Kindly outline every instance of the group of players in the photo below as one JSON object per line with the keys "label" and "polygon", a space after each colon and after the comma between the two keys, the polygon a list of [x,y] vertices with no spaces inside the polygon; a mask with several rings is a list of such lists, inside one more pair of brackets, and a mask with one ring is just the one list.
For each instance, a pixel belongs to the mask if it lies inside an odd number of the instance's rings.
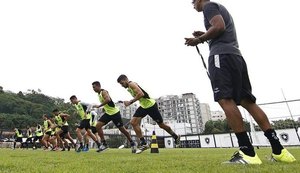
{"label": "group of players", "polygon": [[[74,147],[77,152],[85,151],[89,151],[88,140],[90,137],[97,145],[97,152],[102,152],[108,149],[108,145],[104,137],[103,126],[112,121],[117,128],[125,135],[131,147],[132,153],[140,154],[141,153],[149,148],[149,146],[143,135],[140,125],[142,118],[148,115],[163,129],[169,133],[174,138],[176,147],[179,147],[180,141],[180,135],[177,135],[169,126],[164,123],[155,100],[149,97],[148,93],[144,90],[136,83],[129,80],[126,75],[123,74],[118,77],[117,82],[123,87],[132,95],[133,99],[129,101],[123,101],[124,105],[128,106],[139,100],[140,105],[132,117],[130,123],[135,132],[139,142],[138,147],[131,137],[131,136],[123,124],[119,108],[115,104],[111,98],[108,91],[101,88],[100,82],[96,81],[92,83],[92,87],[99,98],[100,104],[98,105],[94,105],[82,102],[74,95],[70,96],[70,101],[76,110],[81,119],[80,123],[77,126],[76,133],[79,146],[77,147],[69,132],[69,126],[67,120],[70,116],[70,115],[61,112],[57,109],[53,110],[53,117],[50,117],[44,113],[43,118],[43,131],[40,125],[37,126],[35,132],[35,136],[33,140],[33,148],[36,148],[36,141],[38,140],[43,145],[45,150],[51,149],[52,150],[57,150],[62,147],[62,151]],[[15,129],[16,135],[16,142],[21,142],[22,138],[17,128]],[[98,119],[98,115],[93,109],[95,108],[102,108],[103,113]],[[84,135],[82,135],[83,129],[84,131]],[[27,140],[26,142],[28,148]]]}

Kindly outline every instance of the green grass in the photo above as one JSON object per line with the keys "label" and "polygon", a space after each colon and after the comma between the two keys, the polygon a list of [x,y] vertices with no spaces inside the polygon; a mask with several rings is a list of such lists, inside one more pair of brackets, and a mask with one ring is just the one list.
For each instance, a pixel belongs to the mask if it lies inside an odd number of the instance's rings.
{"label": "green grass", "polygon": [[[38,150],[24,150],[18,149],[14,150],[8,149],[0,149],[0,173],[11,172],[15,173],[22,172],[35,172],[48,173],[53,172],[57,173],[64,172],[77,172],[75,173],[87,172],[100,173],[98,172],[115,173],[119,173],[123,172],[130,173],[153,172],[165,172],[174,173],[179,172],[186,173],[190,172],[193,173],[197,172],[210,173],[229,173],[233,172],[244,173],[291,173],[300,172],[300,166],[299,161],[290,164],[282,163],[274,163],[269,161],[271,149],[269,148],[262,148],[256,150],[263,163],[262,165],[230,165],[220,164],[224,161],[228,160],[236,149],[207,149],[202,148],[198,149],[159,149],[159,154],[150,153],[148,150],[141,154],[132,154],[129,149],[111,149],[102,153],[98,153],[93,150],[87,152],[77,153],[73,151],[67,152],[54,152]],[[300,159],[300,148],[287,148],[297,159]]]}

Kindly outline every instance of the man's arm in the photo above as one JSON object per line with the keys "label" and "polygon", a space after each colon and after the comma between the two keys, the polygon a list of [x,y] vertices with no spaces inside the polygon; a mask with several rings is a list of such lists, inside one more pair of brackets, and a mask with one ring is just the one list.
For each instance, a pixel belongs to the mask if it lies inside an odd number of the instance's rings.
{"label": "man's arm", "polygon": [[226,28],[224,20],[222,16],[220,15],[216,15],[208,22],[212,25],[211,26],[206,32],[199,36],[195,38],[184,38],[186,39],[186,43],[185,44],[189,46],[195,46],[208,40],[210,40],[217,37],[222,34],[225,30]]}
{"label": "man's arm", "polygon": [[99,108],[107,104],[111,101],[111,99],[107,91],[105,90],[102,91],[102,96],[104,100],[103,103],[99,104],[101,105],[95,105],[91,107],[93,108]]}
{"label": "man's arm", "polygon": [[225,30],[226,28],[224,20],[222,16],[221,15],[217,15],[213,17],[212,18],[209,22],[211,25],[211,27],[205,33],[198,37],[195,37],[198,39],[199,43],[202,43],[208,40],[213,39],[217,37],[222,34]]}
{"label": "man's arm", "polygon": [[132,82],[130,82],[128,86],[129,87],[135,92],[133,93],[136,93],[135,97],[131,100],[129,101],[124,101],[124,105],[127,106],[129,106],[130,105],[144,96],[144,93],[143,92],[136,83]]}

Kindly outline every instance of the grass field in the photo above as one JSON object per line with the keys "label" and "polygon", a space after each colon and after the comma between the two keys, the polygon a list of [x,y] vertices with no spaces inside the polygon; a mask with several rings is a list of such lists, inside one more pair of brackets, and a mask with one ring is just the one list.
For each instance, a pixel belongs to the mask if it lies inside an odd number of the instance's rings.
{"label": "grass field", "polygon": [[[77,153],[74,151],[67,152],[56,151],[56,152],[37,150],[26,150],[18,149],[14,150],[8,149],[0,149],[0,173],[11,172],[15,173],[22,172],[34,172],[49,173],[53,172],[57,173],[64,172],[82,173],[87,172],[94,172],[119,173],[123,172],[128,173],[156,172],[157,173],[163,172],[174,173],[180,172],[185,173],[191,172],[216,173],[271,173],[295,173],[300,172],[300,166],[299,161],[290,164],[269,162],[271,148],[261,148],[256,150],[263,163],[262,165],[232,165],[220,164],[224,161],[228,160],[236,149],[207,149],[201,148],[199,149],[159,149],[159,154],[150,153],[150,150],[140,154],[132,154],[129,149],[110,149],[102,153],[98,153],[93,150],[86,152]],[[294,155],[296,159],[300,160],[300,148],[287,148]]]}

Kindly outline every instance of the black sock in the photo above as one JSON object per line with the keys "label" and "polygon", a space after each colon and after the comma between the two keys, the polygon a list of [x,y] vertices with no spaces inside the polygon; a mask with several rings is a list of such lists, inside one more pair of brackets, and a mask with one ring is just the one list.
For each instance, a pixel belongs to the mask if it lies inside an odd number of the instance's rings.
{"label": "black sock", "polygon": [[101,141],[104,146],[107,146],[106,140],[102,140],[104,141]]}
{"label": "black sock", "polygon": [[131,139],[130,144],[131,146],[135,146],[135,144]]}
{"label": "black sock", "polygon": [[89,148],[89,144],[87,142],[86,147],[87,148]]}
{"label": "black sock", "polygon": [[140,138],[141,145],[146,145],[146,142],[144,137]]}
{"label": "black sock", "polygon": [[264,134],[268,139],[271,145],[272,149],[272,151],[273,153],[278,155],[281,154],[281,150],[283,149],[283,146],[281,145],[279,140],[274,129],[269,129],[265,131]]}
{"label": "black sock", "polygon": [[96,142],[98,148],[99,148],[101,144],[97,141]]}
{"label": "black sock", "polygon": [[14,142],[14,150],[16,146],[16,142]]}
{"label": "black sock", "polygon": [[251,143],[250,142],[249,138],[246,131],[238,133],[235,133],[235,134],[238,140],[238,143],[241,151],[245,154],[249,156],[253,157],[255,156],[255,152],[253,147]]}
{"label": "black sock", "polygon": [[172,133],[172,137],[176,140],[178,137],[178,135],[174,133],[173,135]]}
{"label": "black sock", "polygon": [[84,143],[80,142],[80,147],[83,148],[83,144]]}

